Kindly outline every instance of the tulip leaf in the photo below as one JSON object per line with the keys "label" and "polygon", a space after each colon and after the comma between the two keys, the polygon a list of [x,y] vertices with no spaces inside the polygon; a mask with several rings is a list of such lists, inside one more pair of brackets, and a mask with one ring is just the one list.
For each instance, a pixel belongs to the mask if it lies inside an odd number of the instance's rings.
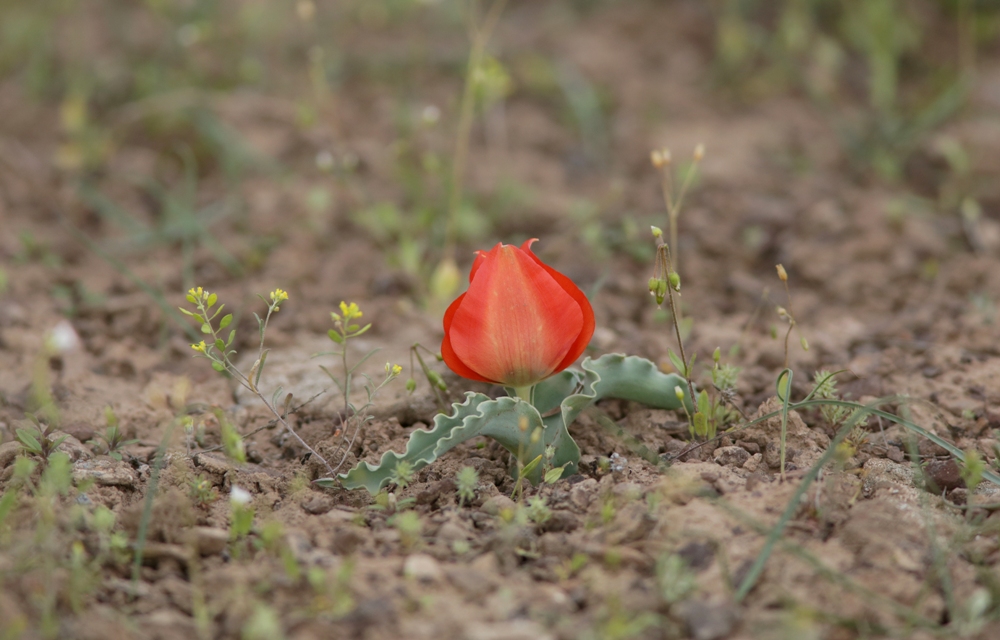
{"label": "tulip leaf", "polygon": [[[564,467],[562,477],[573,475],[580,456],[579,448],[568,432],[568,427],[584,409],[602,398],[616,398],[640,402],[656,408],[681,409],[681,403],[674,390],[677,385],[685,389],[687,382],[677,374],[664,374],[648,359],[609,353],[596,360],[584,359],[580,370],[566,370],[535,385],[534,406],[518,398],[504,397],[493,400],[482,394],[467,392],[464,403],[452,405],[453,413],[436,415],[431,430],[420,429],[413,432],[404,453],[385,452],[376,467],[364,461],[339,478],[345,487],[351,489],[364,487],[373,494],[391,482],[395,468],[402,461],[409,463],[415,471],[429,464],[455,446],[479,435],[491,436],[527,465],[552,446],[555,453],[547,464],[525,467],[523,475],[536,484],[554,467]],[[542,437],[531,443],[531,432],[542,426]],[[684,396],[691,412],[690,399]]]}
{"label": "tulip leaf", "polygon": [[[532,429],[543,425],[541,416],[535,408],[523,400],[506,396],[493,401],[483,394],[467,392],[465,402],[453,405],[452,415],[439,414],[435,417],[433,427],[429,430],[418,429],[413,432],[403,455],[390,451],[383,454],[377,466],[364,462],[339,477],[345,487],[351,489],[363,487],[373,494],[391,481],[396,466],[403,461],[409,462],[415,471],[431,463],[448,450],[461,443],[479,435],[490,435],[511,451],[522,450],[522,460],[529,461],[544,451],[544,438],[534,445],[529,442]],[[523,418],[527,424],[527,430],[519,428]]]}

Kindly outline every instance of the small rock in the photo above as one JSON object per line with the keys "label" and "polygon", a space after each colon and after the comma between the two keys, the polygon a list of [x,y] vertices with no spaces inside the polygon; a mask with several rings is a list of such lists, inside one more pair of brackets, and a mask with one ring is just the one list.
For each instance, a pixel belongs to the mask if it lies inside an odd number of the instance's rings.
{"label": "small rock", "polygon": [[304,511],[313,515],[321,515],[330,512],[334,505],[333,499],[326,495],[320,494],[315,494],[302,501],[301,505]]}
{"label": "small rock", "polygon": [[345,525],[337,528],[334,534],[332,549],[335,553],[342,555],[350,555],[367,541],[369,537],[366,529],[358,526],[350,525]]}
{"label": "small rock", "polygon": [[880,484],[893,483],[908,486],[913,486],[913,472],[911,468],[883,458],[871,458],[863,465],[863,491],[866,496],[871,496]]}
{"label": "small rock", "polygon": [[73,422],[69,424],[61,426],[61,431],[72,436],[82,443],[94,439],[96,436],[96,432],[94,428],[85,422]]}
{"label": "small rock", "polygon": [[929,477],[939,489],[949,490],[964,486],[964,482],[958,465],[952,457],[945,460],[932,460],[927,463],[925,467],[925,471]]}
{"label": "small rock", "polygon": [[582,511],[588,508],[595,494],[598,484],[597,480],[591,478],[587,478],[572,486],[569,497],[570,502],[577,508]]}
{"label": "small rock", "polygon": [[466,627],[464,637],[468,640],[553,640],[554,636],[546,631],[543,627],[536,622],[524,619],[516,619],[511,621],[490,623],[482,622],[475,622]]}
{"label": "small rock", "polygon": [[235,468],[230,463],[223,459],[206,454],[198,454],[193,457],[194,463],[208,472],[213,474],[224,475]]}
{"label": "small rock", "polygon": [[495,575],[472,566],[458,565],[448,568],[447,575],[450,582],[467,598],[473,601],[480,601],[494,591],[498,585]]}
{"label": "small rock", "polygon": [[[66,434],[66,438],[61,442],[57,449],[67,454],[73,462],[83,460],[87,460],[93,457],[92,451],[86,447],[77,439],[71,435]],[[57,431],[51,438],[56,439],[62,436]]]}
{"label": "small rock", "polygon": [[751,473],[755,473],[759,468],[762,462],[763,458],[762,453],[755,453],[750,456],[742,466],[745,469]]}
{"label": "small rock", "polygon": [[696,640],[716,640],[729,636],[738,621],[738,611],[730,604],[704,602],[692,600],[688,600],[675,606],[673,610],[683,621],[690,635]]}
{"label": "small rock", "polygon": [[22,448],[19,442],[15,441],[11,441],[0,445],[0,469],[5,468],[13,463],[15,459],[20,452]]}
{"label": "small rock", "polygon": [[404,563],[403,572],[404,576],[422,582],[437,582],[442,579],[443,573],[440,565],[436,559],[429,555],[420,553],[408,556]]}
{"label": "small rock", "polygon": [[560,509],[552,510],[550,517],[540,527],[542,531],[549,532],[569,532],[578,528],[580,524],[580,519],[576,514],[568,510]]}
{"label": "small rock", "polygon": [[886,454],[887,458],[897,463],[902,463],[905,459],[905,455],[903,451],[898,447],[890,444],[887,448]]}
{"label": "small rock", "polygon": [[422,491],[417,494],[415,500],[418,505],[433,504],[442,496],[454,493],[456,489],[454,480],[450,478],[445,479],[435,482]]}
{"label": "small rock", "polygon": [[741,447],[751,454],[761,453],[761,449],[759,444],[755,442],[747,440],[741,440],[737,441],[736,445]]}
{"label": "small rock", "polygon": [[683,546],[677,551],[677,555],[684,559],[686,564],[691,570],[698,571],[704,570],[711,564],[715,557],[716,553],[716,549],[714,544],[710,542],[702,542],[692,541]]}
{"label": "small rock", "polygon": [[443,543],[450,546],[454,542],[468,541],[469,535],[466,529],[456,522],[449,520],[442,524],[437,533],[436,538]]}
{"label": "small rock", "polygon": [[138,482],[137,474],[127,463],[109,459],[82,460],[74,464],[73,471],[74,481],[78,483],[85,480],[93,480],[97,485],[117,487],[127,489],[134,489]]}
{"label": "small rock", "polygon": [[227,530],[211,527],[195,526],[190,529],[188,535],[188,539],[194,546],[202,556],[208,556],[220,554],[226,549],[229,539],[229,534]]}
{"label": "small rock", "polygon": [[714,459],[717,464],[724,466],[741,467],[750,459],[751,455],[745,448],[733,445],[735,446],[726,446],[717,448],[714,453]]}
{"label": "small rock", "polygon": [[496,516],[508,509],[512,511],[516,509],[516,503],[511,499],[504,495],[496,495],[486,500],[480,508],[480,510],[490,515]]}

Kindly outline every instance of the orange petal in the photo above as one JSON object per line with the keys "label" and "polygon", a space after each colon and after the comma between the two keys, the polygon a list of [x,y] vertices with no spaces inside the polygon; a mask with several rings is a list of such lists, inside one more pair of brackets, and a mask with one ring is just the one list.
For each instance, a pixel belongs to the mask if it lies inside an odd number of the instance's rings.
{"label": "orange petal", "polygon": [[587,323],[581,304],[531,253],[509,245],[498,245],[483,257],[468,290],[446,320],[446,333],[454,359],[486,379],[509,386],[527,386],[551,375],[576,346]]}
{"label": "orange petal", "polygon": [[554,373],[563,370],[573,363],[585,350],[593,335],[596,325],[595,317],[592,306],[585,294],[568,277],[552,268],[540,260],[531,250],[531,245],[538,239],[531,239],[522,244],[521,249],[556,280],[571,297],[579,304],[583,315],[583,325],[579,334],[564,358],[554,369]]}
{"label": "orange petal", "polygon": [[462,303],[466,294],[462,293],[447,309],[444,316],[444,329],[445,333],[441,348],[441,352],[442,358],[447,366],[458,375],[468,379],[484,382],[493,382],[481,376],[464,364],[455,353],[450,340],[449,333],[453,318],[457,310]]}

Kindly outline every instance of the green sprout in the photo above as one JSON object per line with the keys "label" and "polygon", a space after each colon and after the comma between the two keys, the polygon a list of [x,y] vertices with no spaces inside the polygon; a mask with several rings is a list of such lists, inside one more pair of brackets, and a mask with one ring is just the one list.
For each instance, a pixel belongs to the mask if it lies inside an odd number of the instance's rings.
{"label": "green sprout", "polygon": [[17,428],[15,432],[15,438],[21,445],[23,452],[38,457],[44,462],[48,462],[53,454],[68,436],[64,435],[54,438],[55,426],[51,424],[43,425],[34,414],[26,413],[26,417],[35,429]]}
{"label": "green sprout", "polygon": [[104,433],[98,435],[104,442],[107,455],[117,460],[122,460],[122,453],[119,451],[124,447],[138,442],[137,439],[126,440],[124,434],[120,429],[118,417],[110,406],[105,407],[105,419],[107,426]]}
{"label": "green sprout", "polygon": [[[836,374],[825,370],[820,370],[814,373],[813,380],[815,387],[815,398],[822,399],[841,400],[837,387]],[[836,427],[848,419],[852,412],[852,408],[833,404],[822,404],[819,412],[829,425]]]}
{"label": "green sprout", "polygon": [[479,476],[475,468],[469,466],[465,466],[457,473],[456,478],[457,492],[459,499],[459,506],[461,507],[475,498],[476,490],[478,486]]}
{"label": "green sprout", "polygon": [[412,464],[405,460],[400,460],[396,466],[393,475],[393,481],[400,489],[404,489],[414,480],[414,470]]}
{"label": "green sprout", "polygon": [[534,496],[528,500],[527,513],[529,519],[537,525],[542,525],[551,518],[552,514],[551,510],[547,505],[546,499],[542,496]]}
{"label": "green sprout", "polygon": [[398,513],[389,519],[389,523],[399,531],[400,535],[400,541],[404,548],[411,549],[417,546],[420,542],[423,529],[423,524],[419,514],[415,511],[411,510],[406,510]]}

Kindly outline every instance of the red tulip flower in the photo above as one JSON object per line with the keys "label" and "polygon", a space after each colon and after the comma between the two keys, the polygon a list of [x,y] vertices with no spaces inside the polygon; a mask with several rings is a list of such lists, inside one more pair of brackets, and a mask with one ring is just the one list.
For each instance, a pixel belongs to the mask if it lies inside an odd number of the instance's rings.
{"label": "red tulip flower", "polygon": [[519,247],[499,243],[488,252],[479,251],[471,269],[469,289],[450,305],[444,316],[444,337],[441,352],[446,365],[460,376],[473,380],[494,383],[517,389],[518,394],[542,380],[565,369],[583,353],[595,329],[594,311],[583,292],[567,277],[543,263],[531,250],[532,238]]}

